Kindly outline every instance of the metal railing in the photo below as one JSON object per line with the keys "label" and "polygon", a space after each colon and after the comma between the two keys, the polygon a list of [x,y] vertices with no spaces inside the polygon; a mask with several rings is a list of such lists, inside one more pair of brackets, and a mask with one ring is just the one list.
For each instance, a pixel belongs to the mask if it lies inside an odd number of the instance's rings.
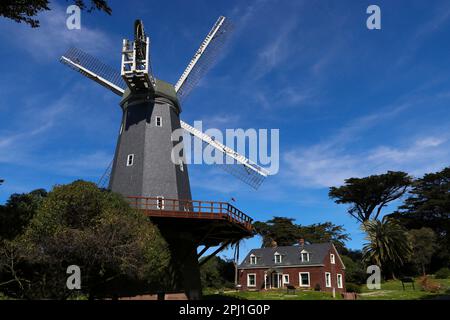
{"label": "metal railing", "polygon": [[231,222],[240,224],[250,231],[253,230],[252,223],[253,219],[229,203],[223,202],[219,202],[192,200],[187,200],[171,199],[155,197],[148,197],[130,196],[128,198],[132,206],[137,209],[144,210],[146,214],[150,216],[167,217],[172,217],[206,219],[218,219],[227,220]]}

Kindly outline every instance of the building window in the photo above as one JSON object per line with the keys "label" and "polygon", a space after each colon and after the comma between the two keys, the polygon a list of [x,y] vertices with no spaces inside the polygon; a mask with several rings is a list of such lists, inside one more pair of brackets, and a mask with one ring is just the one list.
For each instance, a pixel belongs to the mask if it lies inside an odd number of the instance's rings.
{"label": "building window", "polygon": [[335,264],[335,255],[334,254],[330,254],[330,260],[331,264]]}
{"label": "building window", "polygon": [[308,272],[300,272],[299,275],[299,283],[300,287],[310,287],[310,273]]}
{"label": "building window", "polygon": [[247,287],[256,287],[256,274],[248,274],[247,277]]}
{"label": "building window", "polygon": [[278,264],[282,262],[282,258],[281,254],[277,253],[275,253],[274,256],[274,260],[276,264]]}
{"label": "building window", "polygon": [[337,287],[339,288],[343,288],[342,274],[337,274]]}
{"label": "building window", "polygon": [[127,166],[133,166],[134,162],[134,154],[129,154],[127,157]]}
{"label": "building window", "polygon": [[289,278],[289,274],[284,274],[283,277],[283,285],[289,284],[290,283]]}
{"label": "building window", "polygon": [[162,117],[158,116],[156,117],[155,118],[155,123],[157,127],[162,127]]}
{"label": "building window", "polygon": [[301,261],[304,262],[309,262],[310,259],[309,254],[307,251],[303,250],[301,253]]}
{"label": "building window", "polygon": [[160,196],[158,197],[157,198],[157,209],[162,209],[160,210],[164,209],[164,197]]}
{"label": "building window", "polygon": [[256,256],[252,254],[250,257],[250,264],[255,265],[257,264],[257,258]]}
{"label": "building window", "polygon": [[184,172],[184,166],[183,161],[181,158],[179,161],[179,167],[181,172]]}
{"label": "building window", "polygon": [[327,272],[325,274],[325,283],[326,287],[331,287],[331,273]]}

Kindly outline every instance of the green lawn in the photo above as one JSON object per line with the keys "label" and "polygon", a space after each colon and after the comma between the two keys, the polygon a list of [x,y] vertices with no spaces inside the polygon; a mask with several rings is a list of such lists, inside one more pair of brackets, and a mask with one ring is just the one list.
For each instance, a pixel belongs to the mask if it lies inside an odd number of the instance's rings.
{"label": "green lawn", "polygon": [[[302,291],[296,290],[296,294],[287,294],[286,289],[281,290],[257,291],[226,291],[219,294],[218,292],[206,291],[204,295],[205,299],[231,299],[254,300],[333,300],[332,294],[330,293],[311,291]],[[336,299],[341,299],[340,295],[336,294]]]}
{"label": "green lawn", "polygon": [[[417,280],[415,283],[415,290],[413,290],[411,284],[405,284],[405,290],[403,290],[400,280],[392,281],[383,282],[380,290],[369,290],[365,285],[361,287],[362,293],[358,295],[360,300],[412,300],[435,299],[450,299],[450,279],[433,279],[441,284],[442,288],[439,293],[430,293],[422,290]],[[206,289],[204,292],[205,299],[232,299],[255,300],[334,300],[331,293],[311,291],[301,291],[297,290],[295,294],[287,294],[286,290],[276,290],[253,292],[255,291],[243,291],[237,292],[232,290],[221,292]],[[340,295],[336,294],[335,300],[342,299]]]}
{"label": "green lawn", "polygon": [[368,290],[366,286],[361,286],[362,292],[359,297],[364,300],[411,300],[432,299],[436,299],[445,298],[450,299],[450,279],[432,279],[435,281],[440,283],[442,287],[439,293],[432,293],[421,290],[420,285],[416,279],[415,286],[415,291],[410,284],[405,284],[405,290],[403,290],[402,285],[400,281],[388,281],[381,284],[381,290]]}

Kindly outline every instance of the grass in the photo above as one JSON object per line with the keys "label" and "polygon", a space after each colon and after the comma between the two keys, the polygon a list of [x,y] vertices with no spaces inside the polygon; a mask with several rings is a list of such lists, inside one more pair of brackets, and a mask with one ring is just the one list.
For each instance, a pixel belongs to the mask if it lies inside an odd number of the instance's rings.
{"label": "grass", "polygon": [[[411,284],[405,284],[405,289],[404,291],[400,280],[392,280],[382,283],[380,290],[369,290],[365,285],[361,286],[362,293],[358,295],[360,300],[424,300],[443,299],[450,300],[450,279],[432,279],[441,284],[441,289],[438,293],[424,292],[416,278],[415,287],[414,291]],[[334,299],[331,293],[311,291],[304,291],[296,290],[296,294],[287,294],[286,290],[252,291],[241,291],[237,292],[233,290],[225,291],[210,290],[204,289],[204,298],[211,300],[215,299],[219,300],[228,299],[251,300],[336,300],[342,299],[340,294],[336,294],[336,298]]]}
{"label": "grass", "polygon": [[[334,300],[331,293],[324,292],[308,291],[304,291],[296,290],[295,294],[291,293],[287,294],[286,289],[281,290],[257,291],[227,291],[219,293],[210,291],[205,294],[204,299],[228,299],[251,300]],[[341,299],[340,295],[336,293],[336,299]]]}
{"label": "grass", "polygon": [[365,286],[361,286],[362,292],[359,296],[361,300],[418,300],[445,299],[450,299],[450,279],[432,279],[441,284],[441,288],[440,292],[436,293],[427,292],[422,290],[419,283],[416,278],[415,287],[414,291],[411,284],[405,284],[405,289],[404,291],[400,280],[392,280],[381,284],[381,290],[370,290]]}

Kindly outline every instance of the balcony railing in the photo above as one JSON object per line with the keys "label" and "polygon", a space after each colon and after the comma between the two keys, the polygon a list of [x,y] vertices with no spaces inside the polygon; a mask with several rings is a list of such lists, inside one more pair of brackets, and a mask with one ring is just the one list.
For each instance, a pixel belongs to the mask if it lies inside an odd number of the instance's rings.
{"label": "balcony railing", "polygon": [[128,198],[131,205],[135,208],[143,210],[148,216],[159,217],[187,218],[200,219],[214,219],[227,220],[233,223],[236,223],[242,226],[249,231],[253,231],[252,223],[253,219],[248,216],[231,204],[224,202],[201,201],[195,200],[186,200],[172,199],[153,197],[143,197],[133,196]]}

